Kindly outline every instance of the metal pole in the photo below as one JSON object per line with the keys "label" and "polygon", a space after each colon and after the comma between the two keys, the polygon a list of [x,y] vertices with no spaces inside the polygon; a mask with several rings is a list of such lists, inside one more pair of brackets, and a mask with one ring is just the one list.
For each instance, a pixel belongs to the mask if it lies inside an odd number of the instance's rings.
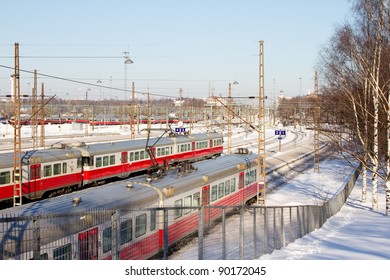
{"label": "metal pole", "polygon": [[239,246],[240,260],[243,260],[244,258],[244,205],[242,205],[240,209],[240,220],[239,237]]}
{"label": "metal pole", "polygon": [[222,259],[225,260],[226,260],[226,227],[225,212],[225,208],[222,208]]}
{"label": "metal pole", "polygon": [[163,258],[164,260],[168,260],[168,251],[169,247],[168,236],[168,210],[166,209],[164,209],[164,230],[163,253]]}
{"label": "metal pole", "polygon": [[40,227],[39,216],[38,218],[33,220],[33,245],[34,243],[33,250],[33,259],[36,260],[40,260]]}
{"label": "metal pole", "polygon": [[199,211],[198,214],[198,260],[202,260],[203,259],[204,249],[204,227],[204,206],[202,206]]}
{"label": "metal pole", "polygon": [[[265,122],[264,113],[265,107],[264,84],[264,42],[260,40],[259,70],[259,93],[258,116],[258,125],[259,129],[258,140],[258,157],[257,161],[258,165],[258,171],[257,196],[257,204],[265,205],[266,189],[266,167],[265,162],[266,158],[265,139]],[[261,198],[260,195],[260,185],[264,185],[261,191]]]}

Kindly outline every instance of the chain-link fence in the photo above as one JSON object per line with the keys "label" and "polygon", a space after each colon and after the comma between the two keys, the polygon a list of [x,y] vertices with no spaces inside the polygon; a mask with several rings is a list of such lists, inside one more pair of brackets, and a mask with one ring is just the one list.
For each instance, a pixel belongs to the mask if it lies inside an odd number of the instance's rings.
{"label": "chain-link fence", "polygon": [[172,259],[255,259],[282,247],[322,226],[328,218],[334,215],[341,209],[354,186],[360,172],[360,167],[353,171],[335,196],[321,205],[287,206],[275,206],[269,207],[240,205],[228,206],[171,207],[140,209],[118,209],[82,211],[77,213],[45,214],[27,217],[23,216],[6,215],[0,216],[0,259]]}

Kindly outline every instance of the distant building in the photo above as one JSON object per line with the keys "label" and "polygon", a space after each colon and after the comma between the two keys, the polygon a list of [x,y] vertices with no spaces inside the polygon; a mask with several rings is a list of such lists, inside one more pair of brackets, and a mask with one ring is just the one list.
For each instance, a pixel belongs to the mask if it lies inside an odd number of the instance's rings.
{"label": "distant building", "polygon": [[173,101],[175,106],[178,107],[180,107],[184,102],[184,100],[178,100],[174,99]]}

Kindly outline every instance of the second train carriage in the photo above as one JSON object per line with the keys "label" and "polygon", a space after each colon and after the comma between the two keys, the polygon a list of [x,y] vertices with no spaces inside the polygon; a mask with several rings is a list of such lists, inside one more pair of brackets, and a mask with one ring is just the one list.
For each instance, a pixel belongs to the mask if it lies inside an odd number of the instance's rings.
{"label": "second train carriage", "polygon": [[[148,169],[151,165],[151,160],[145,149],[146,145],[146,139],[119,141],[115,142],[94,144],[76,143],[71,145],[63,144],[58,144],[49,149],[25,152],[22,153],[22,191],[23,197],[31,200],[58,193],[62,193],[88,185],[96,185],[108,179],[116,177],[123,178],[127,177],[132,173]],[[193,162],[202,159],[220,155],[223,151],[223,137],[217,133],[203,133],[188,136],[180,135],[176,137],[153,138],[149,140],[149,145],[152,146],[152,151],[159,165],[170,165],[185,161]],[[0,202],[13,200],[13,153],[0,153]]]}
{"label": "second train carriage", "polygon": [[[256,175],[257,171],[257,155],[248,154],[246,155],[226,155],[213,160],[195,163],[193,169],[179,173],[171,171],[161,179],[149,183],[140,178],[132,180],[129,185],[117,183],[81,191],[76,194],[69,194],[47,200],[0,211],[0,215],[15,215],[32,216],[59,213],[67,213],[67,218],[40,221],[41,246],[40,251],[42,258],[55,259],[110,259],[112,255],[112,238],[113,232],[111,218],[112,211],[104,212],[98,217],[89,214],[88,209],[120,209],[118,242],[120,259],[148,259],[162,252],[164,231],[163,224],[163,211],[158,211],[150,208],[166,206],[174,208],[168,217],[168,241],[169,247],[198,230],[198,208],[191,209],[182,207],[191,207],[229,205],[241,205],[256,195],[263,186],[258,186]],[[12,225],[8,226],[9,232],[3,232],[0,241],[0,257],[4,258],[27,259],[33,258],[31,238],[27,236],[33,225],[26,222],[19,236],[12,236]],[[208,225],[221,216],[221,209],[205,207],[204,224]],[[76,206],[72,206],[72,201],[76,196],[80,203]],[[14,241],[19,242],[18,246],[13,245]]]}
{"label": "second train carriage", "polygon": [[[81,154],[79,150],[63,146],[63,149],[49,149],[23,152],[21,157],[22,163],[21,162],[22,189],[23,197],[32,200],[44,197],[46,193],[52,195],[57,192],[69,192],[82,186],[82,163]],[[14,187],[13,181],[14,173],[13,160],[14,153],[2,153],[0,156],[0,202],[13,199]]]}

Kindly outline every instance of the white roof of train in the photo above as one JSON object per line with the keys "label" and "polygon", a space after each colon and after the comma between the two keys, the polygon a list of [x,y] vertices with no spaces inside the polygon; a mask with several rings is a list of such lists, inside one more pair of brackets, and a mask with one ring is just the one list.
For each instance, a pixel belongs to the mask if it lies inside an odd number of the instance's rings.
{"label": "white roof of train", "polygon": [[[12,208],[5,209],[0,211],[0,215],[5,214],[9,214],[25,216],[31,216],[43,213],[67,213],[78,212],[93,209],[117,209],[121,208],[136,209],[153,205],[158,201],[158,197],[157,192],[134,182],[146,182],[145,177],[141,176],[123,181],[88,189],[65,195],[35,202]],[[171,186],[175,188],[175,195],[188,191],[195,186],[199,187],[209,184],[218,179],[226,177],[233,174],[233,171],[238,172],[237,165],[256,166],[257,154],[251,154],[237,155],[233,154],[219,157],[215,159],[199,162],[192,165],[198,170],[190,172],[186,175],[178,175],[177,171],[169,171],[166,176],[155,181],[151,181],[150,184],[161,189]],[[82,202],[77,206],[73,206],[72,201],[73,198],[80,198]],[[126,185],[133,181],[133,187],[129,189]],[[208,183],[204,182],[202,177],[208,176]]]}

